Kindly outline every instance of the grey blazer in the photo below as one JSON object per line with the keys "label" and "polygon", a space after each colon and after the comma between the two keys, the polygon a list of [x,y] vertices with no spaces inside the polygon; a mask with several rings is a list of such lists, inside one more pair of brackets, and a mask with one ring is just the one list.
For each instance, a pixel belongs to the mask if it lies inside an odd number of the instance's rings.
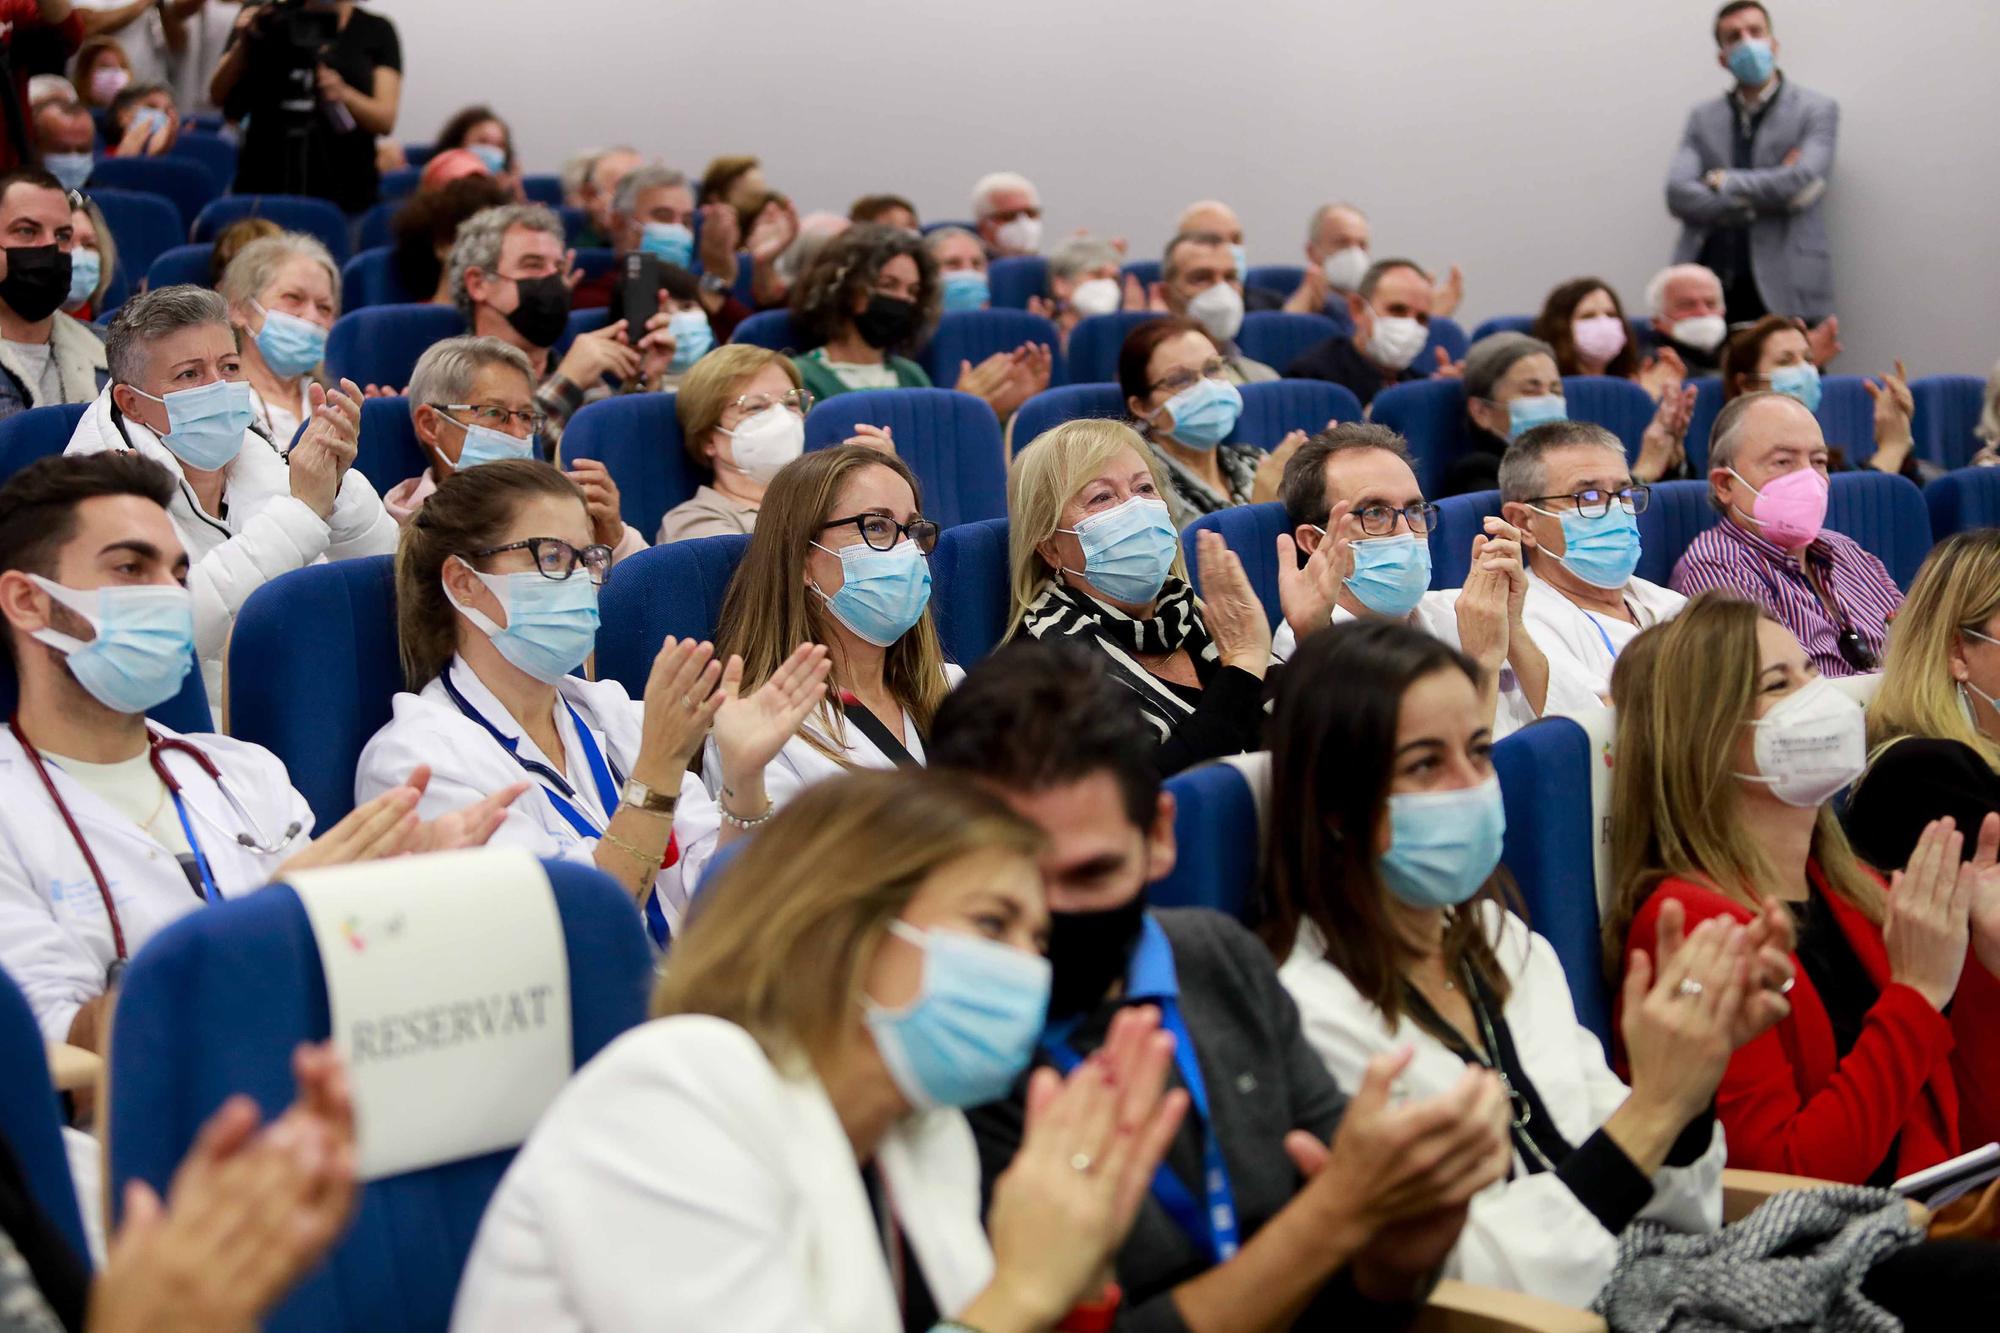
{"label": "grey blazer", "polygon": [[[1712,229],[1723,224],[1749,226],[1753,274],[1768,309],[1816,321],[1834,313],[1831,263],[1821,206],[1833,166],[1839,113],[1836,101],[1785,79],[1754,137],[1751,169],[1739,170],[1730,166],[1736,109],[1729,95],[1696,105],[1691,111],[1666,181],[1667,209],[1684,224],[1674,254],[1675,263],[1696,261]],[[1722,190],[1710,190],[1702,177],[1715,168],[1728,172]],[[1796,148],[1800,156],[1793,165],[1784,165],[1785,156]]]}

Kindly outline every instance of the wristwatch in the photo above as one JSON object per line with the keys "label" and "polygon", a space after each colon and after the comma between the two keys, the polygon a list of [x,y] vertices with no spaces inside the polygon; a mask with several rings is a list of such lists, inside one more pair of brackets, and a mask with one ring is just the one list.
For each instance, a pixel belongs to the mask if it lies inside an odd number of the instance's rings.
{"label": "wristwatch", "polygon": [[701,290],[720,295],[727,293],[731,290],[731,285],[712,273],[703,273],[698,280],[698,284]]}
{"label": "wristwatch", "polygon": [[621,793],[621,805],[629,806],[648,813],[670,815],[674,813],[678,797],[678,789],[668,790],[656,790],[635,779],[628,779]]}

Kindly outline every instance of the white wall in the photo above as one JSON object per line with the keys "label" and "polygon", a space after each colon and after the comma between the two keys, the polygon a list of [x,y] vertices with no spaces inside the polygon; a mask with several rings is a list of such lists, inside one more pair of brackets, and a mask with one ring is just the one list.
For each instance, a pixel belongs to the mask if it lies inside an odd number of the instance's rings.
{"label": "white wall", "polygon": [[[757,152],[771,181],[807,208],[842,209],[859,194],[890,189],[912,197],[926,219],[965,216],[971,182],[987,169],[1021,169],[1041,185],[1052,237],[1081,226],[1131,239],[1133,255],[1157,254],[1183,204],[1208,195],[1231,201],[1244,218],[1251,262],[1299,262],[1307,214],[1322,199],[1351,198],[1372,215],[1377,255],[1405,252],[1432,266],[1460,262],[1468,277],[1464,324],[1494,313],[1533,312],[1555,282],[1588,271],[1609,279],[1634,309],[1675,236],[1661,186],[1688,107],[1728,85],[1714,61],[1709,0],[1457,0],[1372,4],[1318,0],[852,0],[426,0],[378,5],[400,26],[409,76],[399,137],[423,142],[458,105],[488,99],[510,119],[529,168],[552,172],[574,146],[627,140],[695,174],[715,153]],[[1828,207],[1847,372],[1878,371],[1902,354],[1913,374],[1986,371],[2000,351],[2000,169],[1991,99],[2000,59],[2000,5],[1990,0],[1772,0],[1783,68],[1842,103],[1841,139]]]}

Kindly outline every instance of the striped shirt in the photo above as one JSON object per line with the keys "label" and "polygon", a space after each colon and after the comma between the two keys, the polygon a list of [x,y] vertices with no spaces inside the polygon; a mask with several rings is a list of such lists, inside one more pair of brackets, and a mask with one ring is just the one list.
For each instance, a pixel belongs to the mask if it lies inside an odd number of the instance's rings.
{"label": "striped shirt", "polygon": [[1879,663],[1883,654],[1888,621],[1901,605],[1902,593],[1882,563],[1849,537],[1826,529],[1800,555],[1787,552],[1727,518],[1696,537],[1676,564],[1669,583],[1673,590],[1690,597],[1707,590],[1724,589],[1757,603],[1798,638],[1814,664],[1827,677],[1856,675],[1858,670],[1841,656],[1838,643],[1842,630],[1851,626]]}

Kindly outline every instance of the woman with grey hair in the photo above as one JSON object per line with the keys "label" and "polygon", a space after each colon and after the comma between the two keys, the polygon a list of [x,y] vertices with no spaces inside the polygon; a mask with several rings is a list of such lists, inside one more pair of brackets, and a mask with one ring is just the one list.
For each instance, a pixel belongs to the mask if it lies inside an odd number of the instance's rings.
{"label": "woman with grey hair", "polygon": [[237,254],[223,274],[219,289],[229,306],[230,322],[238,329],[245,378],[251,389],[254,427],[284,449],[310,414],[309,385],[323,382],[318,375],[331,326],[339,314],[339,272],[333,258],[320,240],[302,233],[286,232],[254,241]]}

